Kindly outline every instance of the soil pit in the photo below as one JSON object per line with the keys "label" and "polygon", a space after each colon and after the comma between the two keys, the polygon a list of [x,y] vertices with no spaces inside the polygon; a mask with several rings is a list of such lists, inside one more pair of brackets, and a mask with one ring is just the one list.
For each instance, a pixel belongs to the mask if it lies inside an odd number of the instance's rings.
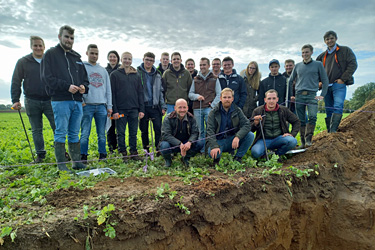
{"label": "soil pit", "polygon": [[[148,178],[109,179],[87,190],[65,189],[54,192],[48,196],[48,204],[55,207],[55,216],[46,221],[24,226],[18,229],[15,243],[11,243],[8,239],[0,249],[84,249],[87,239],[92,249],[268,249],[272,250],[293,249],[375,249],[375,99],[343,120],[337,133],[333,134],[322,132],[314,138],[314,145],[305,152],[295,156],[284,163],[285,167],[292,165],[301,169],[309,168],[316,169],[309,178],[292,177],[290,186],[290,176],[274,175],[263,177],[256,173],[260,171],[251,167],[244,172],[230,176],[211,170],[211,174],[202,180],[191,185],[184,185],[180,178],[167,176]],[[104,226],[98,226],[94,219],[88,219],[87,224],[77,222],[72,219],[82,212],[83,205],[94,206],[101,209],[111,202],[116,208],[112,219],[117,221],[115,239],[107,238],[103,232]],[[162,183],[169,183],[170,189],[179,193],[172,199],[165,197],[155,201],[156,188]]]}

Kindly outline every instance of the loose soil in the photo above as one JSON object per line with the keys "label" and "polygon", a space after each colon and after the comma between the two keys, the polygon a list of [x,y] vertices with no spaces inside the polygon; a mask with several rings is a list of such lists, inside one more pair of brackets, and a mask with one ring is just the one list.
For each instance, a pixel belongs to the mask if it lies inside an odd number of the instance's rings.
{"label": "loose soil", "polygon": [[[177,177],[166,176],[150,178],[111,179],[97,184],[94,188],[81,190],[71,188],[59,190],[47,196],[48,204],[55,208],[54,216],[46,221],[41,221],[18,229],[15,243],[11,243],[8,239],[0,249],[84,249],[88,234],[92,249],[270,249],[274,250],[293,249],[375,249],[375,99],[341,122],[338,133],[330,134],[323,132],[314,138],[314,144],[304,153],[298,154],[284,163],[285,167],[292,165],[302,169],[308,168],[317,169],[310,177],[300,179],[293,176],[291,188],[286,182],[291,176],[273,175],[266,178],[259,174],[259,169],[249,168],[247,171],[230,176],[212,170],[209,176],[190,185],[186,185]],[[90,226],[86,227],[83,222],[77,222],[72,219],[82,212],[83,205],[89,205],[99,209],[110,203],[114,204],[116,209],[112,217],[119,223],[115,226],[116,236],[113,240],[104,235],[102,226],[98,226],[94,218],[89,219]],[[171,189],[178,193],[172,200],[167,197],[155,200],[156,189],[162,183],[168,183]],[[178,202],[183,204],[191,211],[189,215],[174,205]]]}

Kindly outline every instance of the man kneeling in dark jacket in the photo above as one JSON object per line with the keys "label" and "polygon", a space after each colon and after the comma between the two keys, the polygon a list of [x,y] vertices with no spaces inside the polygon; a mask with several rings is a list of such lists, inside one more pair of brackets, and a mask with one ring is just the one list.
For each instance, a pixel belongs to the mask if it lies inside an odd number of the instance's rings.
{"label": "man kneeling in dark jacket", "polygon": [[181,152],[183,162],[185,166],[189,166],[189,159],[192,157],[203,148],[204,144],[203,140],[196,141],[199,136],[199,132],[196,121],[193,115],[188,112],[188,105],[185,99],[178,99],[175,104],[174,111],[172,112],[164,119],[162,127],[162,136],[160,145],[160,149],[161,153],[165,160],[165,166],[170,167],[172,162],[171,159],[171,152]]}
{"label": "man kneeling in dark jacket", "polygon": [[239,107],[233,103],[234,97],[234,91],[229,88],[224,88],[221,92],[219,104],[209,113],[207,124],[207,136],[208,152],[213,159],[215,164],[219,163],[222,152],[231,152],[236,149],[238,149],[234,159],[240,162],[250,147],[254,139],[254,135],[251,131],[251,126],[249,121]]}
{"label": "man kneeling in dark jacket", "polygon": [[[264,131],[265,142],[268,149],[276,150],[276,155],[282,155],[296,146],[297,142],[295,138],[300,128],[300,122],[297,116],[290,111],[287,107],[276,104],[279,100],[277,91],[273,89],[266,91],[264,100],[265,104],[255,109],[252,114],[253,122],[251,128],[252,131],[256,131],[256,137],[253,145],[251,151],[253,157],[258,158],[266,154],[264,144],[261,138],[262,134],[259,123],[261,120]],[[292,126],[292,131],[290,134],[287,123],[288,121]]]}

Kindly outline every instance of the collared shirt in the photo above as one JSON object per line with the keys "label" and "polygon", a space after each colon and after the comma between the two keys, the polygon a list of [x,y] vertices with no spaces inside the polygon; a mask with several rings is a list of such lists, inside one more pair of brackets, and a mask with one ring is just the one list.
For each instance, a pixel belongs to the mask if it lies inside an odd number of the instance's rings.
{"label": "collared shirt", "polygon": [[328,46],[327,49],[328,54],[331,54],[336,51],[337,44],[335,44],[333,48],[330,50],[329,50]]}

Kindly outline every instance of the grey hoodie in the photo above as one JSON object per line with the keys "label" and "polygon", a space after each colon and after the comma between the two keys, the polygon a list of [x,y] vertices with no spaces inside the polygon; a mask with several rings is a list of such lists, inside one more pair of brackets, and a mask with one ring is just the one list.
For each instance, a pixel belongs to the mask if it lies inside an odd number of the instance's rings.
{"label": "grey hoodie", "polygon": [[107,109],[112,109],[112,98],[110,78],[106,69],[98,64],[94,65],[84,61],[84,65],[86,69],[89,81],[90,91],[86,94],[83,95],[83,99],[86,104],[106,104]]}

